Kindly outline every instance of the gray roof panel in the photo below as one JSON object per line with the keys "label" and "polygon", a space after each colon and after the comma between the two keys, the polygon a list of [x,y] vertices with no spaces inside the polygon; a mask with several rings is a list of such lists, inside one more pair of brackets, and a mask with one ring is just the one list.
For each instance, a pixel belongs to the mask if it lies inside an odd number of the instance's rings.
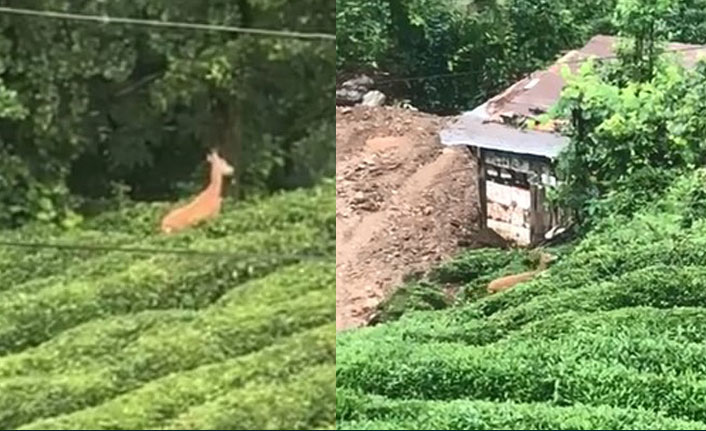
{"label": "gray roof panel", "polygon": [[532,155],[555,159],[563,148],[568,144],[569,138],[549,132],[531,131],[523,130],[497,123],[485,122],[477,116],[469,113],[460,117],[458,121],[440,132],[441,143],[448,146],[465,145],[514,153]]}

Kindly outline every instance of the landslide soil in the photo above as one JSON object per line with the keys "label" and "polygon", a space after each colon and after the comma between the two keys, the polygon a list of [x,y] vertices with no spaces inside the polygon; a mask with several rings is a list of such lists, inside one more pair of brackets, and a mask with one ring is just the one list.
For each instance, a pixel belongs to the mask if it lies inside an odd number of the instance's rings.
{"label": "landslide soil", "polygon": [[336,109],[337,174],[336,184],[337,224],[337,329],[342,330],[363,325],[372,317],[377,305],[402,283],[404,275],[423,273],[442,260],[449,258],[461,248],[477,245],[479,240],[477,235],[478,211],[474,157],[464,148],[442,148],[437,134],[449,119],[400,108],[358,107]]}

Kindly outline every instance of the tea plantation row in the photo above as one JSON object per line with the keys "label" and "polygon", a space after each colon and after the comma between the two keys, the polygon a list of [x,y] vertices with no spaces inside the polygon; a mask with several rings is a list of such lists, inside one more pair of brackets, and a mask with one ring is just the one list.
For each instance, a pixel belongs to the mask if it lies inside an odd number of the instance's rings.
{"label": "tea plantation row", "polygon": [[187,249],[222,253],[217,255],[0,247],[0,429],[157,429],[290,428],[299,429],[328,428],[334,426],[335,372],[334,246],[335,218],[333,184],[329,182],[313,189],[289,192],[273,197],[224,207],[221,217],[198,228],[172,236],[158,234],[159,219],[167,208],[163,205],[135,205],[87,220],[81,228],[70,232],[34,226],[0,234],[0,241],[84,244],[151,249]]}
{"label": "tea plantation row", "polygon": [[[544,274],[505,293],[474,299],[464,305],[440,311],[407,312],[399,320],[339,335],[337,342],[337,427],[346,429],[706,429],[706,346],[706,266],[706,214],[695,214],[704,203],[695,198],[706,185],[706,173],[699,171],[674,183],[666,196],[634,216],[606,219]],[[469,289],[483,288],[469,283],[503,267],[514,258],[501,258],[496,266],[484,263],[492,252],[480,251],[468,253],[434,273],[431,278],[452,274],[452,281]]]}

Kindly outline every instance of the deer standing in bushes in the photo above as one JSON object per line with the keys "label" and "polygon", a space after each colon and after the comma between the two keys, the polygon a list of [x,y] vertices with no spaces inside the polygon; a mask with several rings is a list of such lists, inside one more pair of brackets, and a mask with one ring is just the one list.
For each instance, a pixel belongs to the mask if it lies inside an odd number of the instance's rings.
{"label": "deer standing in bushes", "polygon": [[539,257],[539,263],[537,269],[521,273],[498,278],[489,283],[487,290],[490,293],[497,293],[511,288],[520,283],[531,280],[536,274],[545,270],[548,264],[556,259],[556,257],[542,252]]}
{"label": "deer standing in bushes", "polygon": [[210,183],[195,199],[188,204],[182,207],[173,210],[163,218],[161,226],[162,231],[167,234],[173,233],[212,217],[216,216],[220,211],[222,200],[221,196],[224,177],[233,175],[234,169],[225,159],[221,158],[217,151],[214,148],[206,158],[210,165]]}

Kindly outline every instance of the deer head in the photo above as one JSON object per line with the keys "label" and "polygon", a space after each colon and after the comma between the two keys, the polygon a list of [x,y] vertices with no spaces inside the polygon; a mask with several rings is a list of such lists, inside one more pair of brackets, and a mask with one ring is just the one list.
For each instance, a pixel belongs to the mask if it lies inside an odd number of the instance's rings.
{"label": "deer head", "polygon": [[219,155],[217,149],[212,149],[207,157],[207,161],[211,164],[212,170],[218,173],[223,176],[231,176],[234,172],[234,168],[224,159]]}
{"label": "deer head", "polygon": [[557,256],[548,253],[542,250],[533,250],[532,254],[535,258],[537,262],[538,269],[544,270],[546,267],[557,260]]}

